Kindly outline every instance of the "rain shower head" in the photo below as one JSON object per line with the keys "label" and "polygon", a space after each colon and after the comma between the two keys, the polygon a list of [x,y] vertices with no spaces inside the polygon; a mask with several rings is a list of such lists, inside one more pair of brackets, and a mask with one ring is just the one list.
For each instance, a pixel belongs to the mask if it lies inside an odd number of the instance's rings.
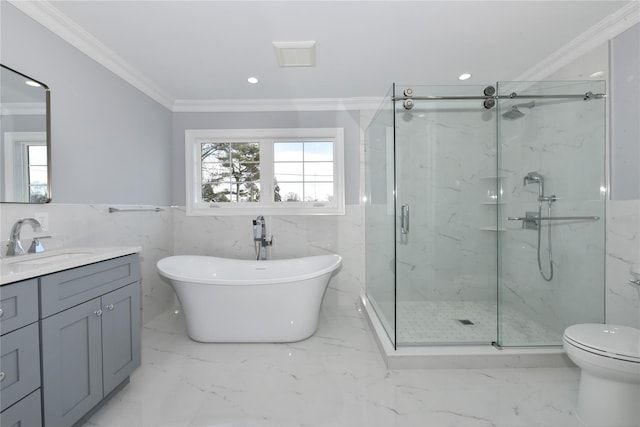
{"label": "rain shower head", "polygon": [[535,105],[535,101],[531,101],[527,103],[513,105],[507,112],[503,113],[503,118],[510,120],[515,120],[520,118],[524,116],[524,113],[521,112],[519,108],[523,108],[521,107],[532,109]]}

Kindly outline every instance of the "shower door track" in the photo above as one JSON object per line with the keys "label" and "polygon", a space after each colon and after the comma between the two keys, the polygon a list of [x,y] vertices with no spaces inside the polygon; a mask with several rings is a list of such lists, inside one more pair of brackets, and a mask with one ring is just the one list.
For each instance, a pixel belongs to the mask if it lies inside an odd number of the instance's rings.
{"label": "shower door track", "polygon": [[393,96],[391,101],[414,100],[465,100],[510,99],[584,99],[582,100],[598,99],[606,97],[606,94],[600,93],[595,94],[591,92],[583,94],[548,95],[520,95],[516,93],[512,93],[508,95],[495,95],[473,96],[438,96],[434,95],[428,96]]}

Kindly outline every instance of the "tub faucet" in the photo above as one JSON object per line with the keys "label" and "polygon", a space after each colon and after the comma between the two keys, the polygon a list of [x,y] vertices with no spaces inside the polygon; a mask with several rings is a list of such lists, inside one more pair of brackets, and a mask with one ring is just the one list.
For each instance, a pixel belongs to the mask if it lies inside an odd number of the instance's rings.
{"label": "tub faucet", "polygon": [[34,231],[41,229],[41,225],[36,219],[32,218],[23,218],[16,221],[12,227],[10,234],[10,238],[6,255],[8,256],[12,256],[25,254],[25,251],[21,244],[20,239],[20,233],[21,229],[24,224],[30,224]]}
{"label": "tub faucet", "polygon": [[267,239],[266,228],[266,221],[263,215],[259,215],[253,222],[254,243],[256,254],[256,260],[267,260],[267,247],[272,246],[273,237]]}

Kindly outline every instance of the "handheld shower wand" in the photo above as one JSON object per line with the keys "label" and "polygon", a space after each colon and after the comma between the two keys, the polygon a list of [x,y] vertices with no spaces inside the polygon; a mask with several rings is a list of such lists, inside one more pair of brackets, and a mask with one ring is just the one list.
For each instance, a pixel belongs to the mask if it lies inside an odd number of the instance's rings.
{"label": "handheld shower wand", "polygon": [[[547,217],[551,218],[551,204],[556,201],[556,195],[546,196],[544,194],[544,177],[539,173],[534,171],[528,173],[523,180],[523,184],[538,183],[538,199],[539,205],[537,217],[542,219],[542,202],[545,201],[548,203],[548,208]],[[542,268],[541,255],[541,234],[542,224],[540,219],[537,219],[537,260],[540,274],[545,281],[551,281],[554,275],[553,262],[551,239],[551,228],[550,224],[547,225],[548,229],[548,248],[549,270],[550,271],[548,276],[546,276]]]}

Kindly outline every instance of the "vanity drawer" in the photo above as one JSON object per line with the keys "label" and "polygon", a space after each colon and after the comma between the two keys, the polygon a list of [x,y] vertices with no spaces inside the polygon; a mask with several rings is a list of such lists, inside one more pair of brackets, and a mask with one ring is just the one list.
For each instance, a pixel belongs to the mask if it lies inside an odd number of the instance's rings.
{"label": "vanity drawer", "polygon": [[45,318],[61,311],[102,295],[136,281],[140,279],[138,255],[133,254],[44,276],[40,278],[41,311],[40,317]]}
{"label": "vanity drawer", "polygon": [[42,427],[41,406],[41,401],[40,390],[38,390],[33,392],[28,396],[23,399],[0,414],[0,426],[13,427]]}
{"label": "vanity drawer", "polygon": [[31,279],[2,286],[0,290],[0,336],[38,320],[38,298],[37,279]]}
{"label": "vanity drawer", "polygon": [[0,392],[2,396],[0,407],[2,411],[36,389],[40,387],[40,361],[39,338],[39,323],[34,323],[1,337],[0,378]]}

